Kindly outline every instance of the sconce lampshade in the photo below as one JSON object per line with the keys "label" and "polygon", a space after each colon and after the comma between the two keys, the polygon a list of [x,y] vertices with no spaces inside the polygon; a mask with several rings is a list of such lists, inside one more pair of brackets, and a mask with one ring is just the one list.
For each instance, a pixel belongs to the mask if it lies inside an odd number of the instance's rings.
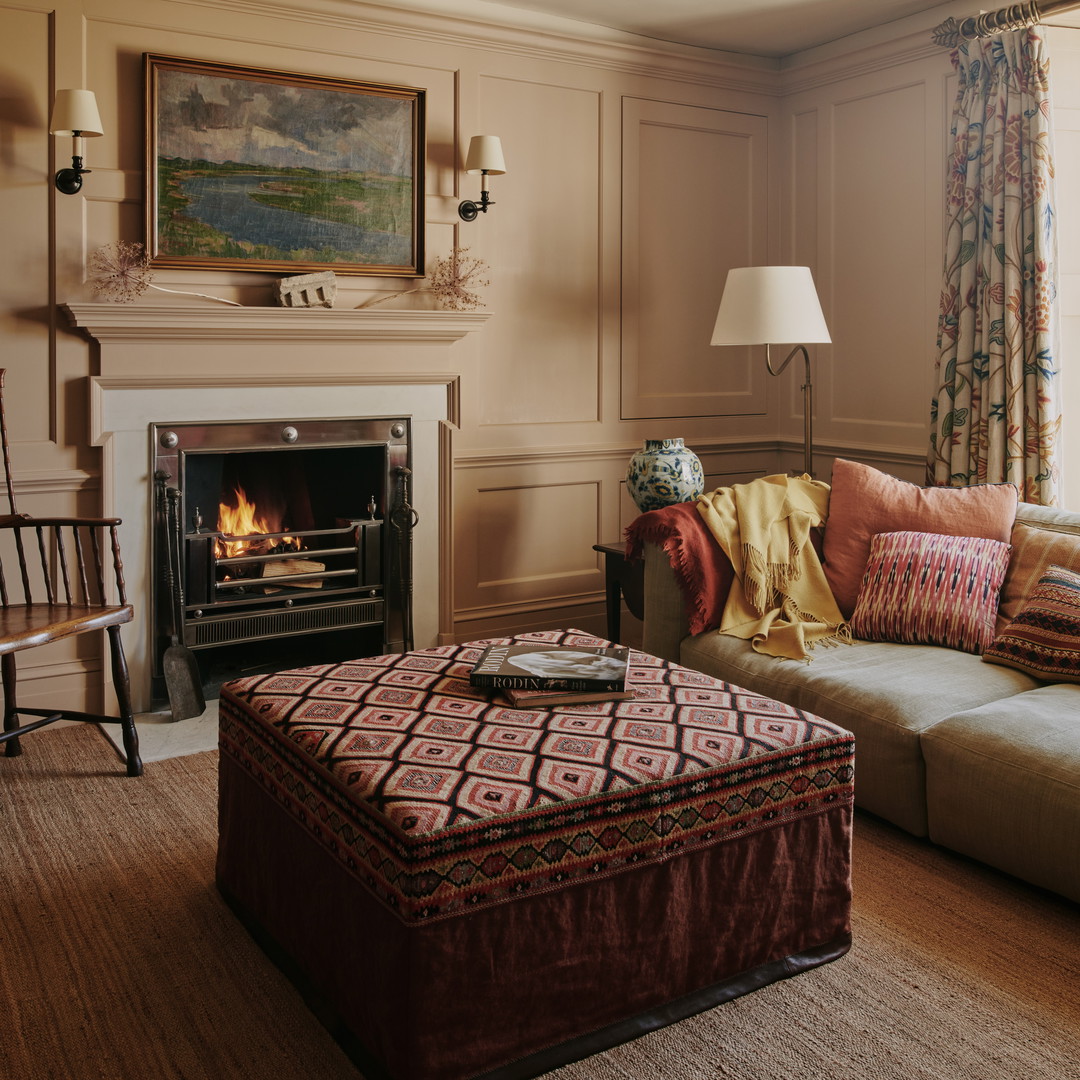
{"label": "sconce lampshade", "polygon": [[711,345],[785,344],[830,343],[831,339],[820,304],[809,267],[789,266],[760,266],[729,269],[711,340]]}
{"label": "sconce lampshade", "polygon": [[57,136],[72,136],[77,133],[85,137],[100,136],[104,134],[94,92],[78,89],[61,89],[56,92],[50,125],[50,133]]}
{"label": "sconce lampshade", "polygon": [[500,139],[498,136],[478,135],[471,138],[466,160],[466,173],[476,174],[485,172],[492,175],[501,175],[507,173]]}

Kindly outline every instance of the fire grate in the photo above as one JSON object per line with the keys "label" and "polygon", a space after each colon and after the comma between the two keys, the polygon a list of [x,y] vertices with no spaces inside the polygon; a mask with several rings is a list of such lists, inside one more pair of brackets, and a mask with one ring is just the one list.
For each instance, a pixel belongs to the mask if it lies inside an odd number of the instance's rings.
{"label": "fire grate", "polygon": [[360,656],[411,648],[411,533],[418,520],[409,502],[409,422],[407,418],[353,418],[338,420],[151,425],[154,454],[153,600],[158,643],[154,675],[161,676],[161,657],[173,640],[210,661],[215,651],[244,646],[245,666],[258,666],[258,642],[330,634],[351,634]]}

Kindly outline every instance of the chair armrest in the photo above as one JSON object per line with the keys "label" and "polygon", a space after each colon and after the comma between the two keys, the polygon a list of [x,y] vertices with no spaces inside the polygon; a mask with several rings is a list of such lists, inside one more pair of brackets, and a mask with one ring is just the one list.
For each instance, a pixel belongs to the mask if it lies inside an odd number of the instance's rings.
{"label": "chair armrest", "polygon": [[642,647],[647,652],[664,659],[679,662],[681,641],[689,634],[689,625],[683,593],[666,552],[652,542],[644,542],[642,546],[645,566],[644,575],[644,618]]}

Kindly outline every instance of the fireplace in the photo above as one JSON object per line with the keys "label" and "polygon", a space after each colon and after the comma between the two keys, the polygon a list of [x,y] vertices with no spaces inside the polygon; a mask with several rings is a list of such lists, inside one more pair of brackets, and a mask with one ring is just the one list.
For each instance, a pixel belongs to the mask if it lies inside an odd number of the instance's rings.
{"label": "fireplace", "polygon": [[206,693],[215,693],[222,679],[250,671],[405,650],[412,647],[412,532],[419,518],[411,503],[410,418],[365,417],[204,423],[154,423],[149,428],[153,456],[152,603],[155,632],[153,698],[165,697],[162,655],[173,642],[196,653]]}
{"label": "fireplace", "polygon": [[[135,608],[135,619],[124,631],[135,710],[150,709],[152,674],[159,638],[153,615],[153,572],[154,464],[147,432],[153,423],[225,423],[240,419],[290,423],[289,418],[408,417],[411,499],[420,520],[412,536],[412,626],[416,648],[453,642],[453,533],[451,517],[453,441],[460,419],[460,368],[470,355],[470,339],[492,317],[488,312],[390,311],[383,309],[293,309],[141,302],[137,304],[73,303],[63,305],[72,324],[94,341],[100,372],[90,378],[90,443],[101,448],[101,505],[104,513],[122,518],[121,540],[129,597]],[[102,691],[110,694],[107,669],[101,671]]]}

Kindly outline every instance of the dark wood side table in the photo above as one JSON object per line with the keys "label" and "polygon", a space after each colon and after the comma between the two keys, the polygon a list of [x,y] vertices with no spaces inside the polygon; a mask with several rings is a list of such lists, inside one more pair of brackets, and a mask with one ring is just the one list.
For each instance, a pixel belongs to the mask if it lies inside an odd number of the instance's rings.
{"label": "dark wood side table", "polygon": [[624,599],[629,610],[635,618],[643,619],[644,583],[644,559],[629,562],[625,556],[625,544],[594,544],[593,549],[604,554],[607,636],[613,642],[620,642],[621,603]]}

